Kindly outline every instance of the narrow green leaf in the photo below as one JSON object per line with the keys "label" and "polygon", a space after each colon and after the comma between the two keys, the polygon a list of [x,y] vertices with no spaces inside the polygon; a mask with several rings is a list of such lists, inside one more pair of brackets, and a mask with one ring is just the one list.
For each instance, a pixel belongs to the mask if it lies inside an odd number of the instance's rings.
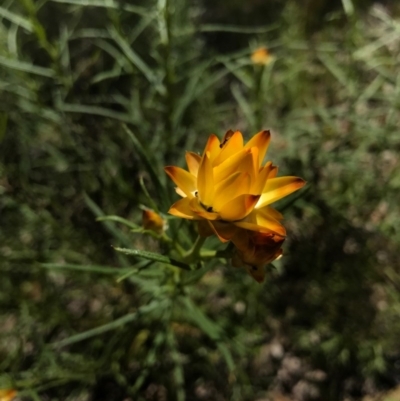
{"label": "narrow green leaf", "polygon": [[347,88],[351,95],[355,90],[354,84],[346,75],[343,68],[338,65],[332,56],[326,53],[324,54],[319,54],[318,57],[325,66],[332,74],[343,86]]}
{"label": "narrow green leaf", "polygon": [[[121,230],[117,229],[114,223],[110,221],[105,221],[104,224],[108,231],[119,241],[126,246],[130,246],[131,242],[130,238],[124,234]],[[86,204],[92,212],[96,217],[104,217],[105,215],[104,213],[86,193],[84,193],[83,196]],[[119,259],[121,263],[126,266],[130,265],[127,259],[124,255],[119,255]]]}
{"label": "narrow green leaf", "polygon": [[186,397],[185,393],[184,384],[184,371],[179,353],[177,348],[175,335],[173,331],[170,329],[167,334],[167,344],[169,345],[170,349],[171,358],[174,363],[173,371],[172,372],[176,388],[176,401],[184,401]]}
{"label": "narrow green leaf", "polygon": [[5,135],[7,126],[8,116],[6,113],[0,113],[0,143],[1,143]]}
{"label": "narrow green leaf", "polygon": [[156,76],[153,71],[135,51],[131,47],[129,43],[119,34],[115,28],[110,28],[109,31],[111,36],[121,49],[124,54],[129,61],[145,76],[148,81],[154,85],[157,91],[161,94],[165,94],[165,89],[161,82],[157,82]]}
{"label": "narrow green leaf", "polygon": [[233,25],[221,24],[205,24],[199,27],[200,32],[227,32],[247,34],[253,34],[270,32],[278,28],[278,24],[268,25],[270,26],[250,27],[246,27]]}
{"label": "narrow green leaf", "polygon": [[226,344],[221,342],[218,342],[217,345],[218,350],[220,351],[225,361],[230,372],[232,372],[235,370],[235,366],[233,358],[231,353],[228,348]]}
{"label": "narrow green leaf", "polygon": [[23,28],[29,32],[33,32],[33,27],[29,20],[4,8],[0,6],[0,17],[2,17],[15,24]]}
{"label": "narrow green leaf", "polygon": [[182,300],[187,312],[187,318],[197,325],[201,330],[213,340],[216,341],[220,340],[221,334],[221,328],[205,315],[189,298],[185,297]]}
{"label": "narrow green leaf", "polygon": [[352,16],[354,13],[354,6],[352,2],[352,0],[342,0],[342,2],[343,8],[347,16]]}
{"label": "narrow green leaf", "polygon": [[133,13],[141,15],[148,15],[148,12],[147,8],[133,5],[126,4],[111,0],[50,0],[53,2],[74,5],[85,7],[99,7],[115,9],[119,10],[121,9]]}
{"label": "narrow green leaf", "polygon": [[248,123],[252,128],[256,127],[255,118],[254,114],[253,109],[247,100],[242,93],[238,85],[233,84],[231,87],[231,91],[240,108]]}
{"label": "narrow green leaf", "polygon": [[131,130],[125,125],[122,125],[125,131],[133,143],[135,147],[138,152],[143,163],[153,182],[154,186],[158,189],[162,205],[166,209],[169,203],[169,197],[162,182],[160,180],[160,172],[154,168],[157,164],[150,155],[149,153]]}
{"label": "narrow green leaf", "polygon": [[128,314],[122,317],[104,325],[86,331],[82,333],[77,334],[63,340],[52,343],[49,345],[53,348],[57,348],[62,347],[76,343],[90,338],[118,328],[137,319],[140,315],[149,313],[155,310],[161,306],[160,302],[155,300],[149,304],[141,307],[136,312]]}
{"label": "narrow green leaf", "polygon": [[115,250],[122,253],[126,255],[135,256],[143,258],[149,260],[175,266],[185,270],[191,271],[190,267],[186,264],[178,261],[167,256],[147,251],[131,249],[124,248],[114,247]]}
{"label": "narrow green leaf", "polygon": [[122,268],[109,266],[89,265],[66,264],[50,263],[40,263],[39,266],[46,269],[53,270],[69,270],[85,272],[92,273],[96,273],[114,275],[118,275],[122,273],[126,274],[131,272],[135,270],[134,268]]}
{"label": "narrow green leaf", "polygon": [[132,229],[136,229],[141,228],[140,226],[128,220],[118,216],[110,215],[108,216],[102,216],[97,218],[96,221],[112,221],[117,222],[123,224],[128,227]]}
{"label": "narrow green leaf", "polygon": [[58,105],[59,110],[65,112],[74,113],[78,113],[94,115],[98,115],[107,118],[111,118],[126,123],[132,122],[130,117],[128,114],[114,111],[103,107],[86,105],[62,103]]}
{"label": "narrow green leaf", "polygon": [[55,76],[55,71],[50,69],[33,65],[29,63],[11,59],[1,56],[0,57],[0,63],[6,67],[16,70],[27,72],[32,74],[51,78]]}
{"label": "narrow green leaf", "polygon": [[190,272],[186,274],[183,280],[183,284],[185,285],[189,285],[198,282],[206,273],[212,269],[214,264],[212,263],[207,263],[205,266],[199,269]]}

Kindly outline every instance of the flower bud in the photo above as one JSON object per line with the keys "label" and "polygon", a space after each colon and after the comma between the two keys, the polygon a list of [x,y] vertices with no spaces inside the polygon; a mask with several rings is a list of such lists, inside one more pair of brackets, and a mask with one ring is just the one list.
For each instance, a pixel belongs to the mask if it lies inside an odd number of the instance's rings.
{"label": "flower bud", "polygon": [[160,234],[165,230],[166,222],[161,216],[152,210],[150,209],[144,209],[142,215],[142,225],[144,229],[153,231],[157,233],[158,234]]}

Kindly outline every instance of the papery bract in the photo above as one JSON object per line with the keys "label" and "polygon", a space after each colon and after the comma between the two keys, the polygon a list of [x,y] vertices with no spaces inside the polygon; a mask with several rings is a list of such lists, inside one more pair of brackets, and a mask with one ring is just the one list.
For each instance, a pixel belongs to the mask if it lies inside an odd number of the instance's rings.
{"label": "papery bract", "polygon": [[261,233],[247,230],[242,231],[237,233],[232,239],[232,241],[235,245],[235,251],[232,260],[232,265],[236,267],[245,267],[247,271],[256,281],[261,282],[264,280],[265,275],[264,266],[273,261],[283,254],[281,247],[285,239],[285,238],[278,235]]}

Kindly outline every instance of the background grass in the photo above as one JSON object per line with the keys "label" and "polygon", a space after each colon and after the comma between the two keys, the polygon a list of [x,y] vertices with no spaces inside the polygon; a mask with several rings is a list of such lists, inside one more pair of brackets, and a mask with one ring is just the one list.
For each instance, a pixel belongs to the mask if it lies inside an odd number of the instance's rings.
{"label": "background grass", "polygon": [[[0,258],[0,387],[17,387],[22,400],[250,400],[275,399],[282,394],[295,400],[331,400],[356,399],[396,386],[400,381],[400,279],[398,251],[400,240],[399,188],[400,28],[397,2],[263,2],[159,0],[149,1],[4,0],[0,8]],[[130,229],[140,224],[142,204],[165,213],[176,196],[162,169],[166,164],[183,165],[185,150],[201,151],[211,131],[221,135],[229,128],[242,130],[247,137],[264,128],[273,130],[269,158],[279,165],[281,175],[297,175],[309,181],[305,191],[276,206],[285,210],[285,224],[289,232],[284,258],[268,269],[267,282],[260,286],[243,273],[215,259],[196,273],[184,274],[174,267],[118,253],[110,245],[166,253],[168,247]],[[188,248],[196,235],[188,223],[169,219],[170,234]],[[267,66],[253,65],[249,54],[260,46],[267,46],[275,60]],[[106,214],[128,219],[132,226],[113,220],[95,221]]]}

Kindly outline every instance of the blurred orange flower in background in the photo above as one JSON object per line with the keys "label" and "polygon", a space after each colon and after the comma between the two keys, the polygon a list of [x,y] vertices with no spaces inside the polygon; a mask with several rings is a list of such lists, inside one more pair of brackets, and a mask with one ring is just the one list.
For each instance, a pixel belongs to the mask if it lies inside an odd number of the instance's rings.
{"label": "blurred orange flower in background", "polygon": [[182,198],[171,206],[169,213],[175,216],[199,221],[199,235],[206,236],[215,233],[222,242],[232,241],[238,249],[238,255],[245,264],[270,263],[278,254],[277,250],[267,252],[269,256],[265,255],[266,243],[271,246],[270,241],[281,244],[287,232],[281,222],[283,216],[269,205],[304,186],[305,180],[292,176],[276,177],[278,168],[269,161],[263,164],[270,140],[270,131],[260,131],[244,145],[242,132],[229,130],[221,141],[213,133],[209,138],[202,156],[189,152],[185,153],[188,170],[173,166],[164,167],[166,172],[177,186],[176,191]]}
{"label": "blurred orange flower in background", "polygon": [[268,50],[268,49],[264,47],[260,47],[252,52],[251,56],[251,60],[254,64],[263,65],[267,65],[269,64],[275,59]]}
{"label": "blurred orange flower in background", "polygon": [[0,401],[11,401],[16,397],[17,393],[17,391],[13,389],[0,389]]}

